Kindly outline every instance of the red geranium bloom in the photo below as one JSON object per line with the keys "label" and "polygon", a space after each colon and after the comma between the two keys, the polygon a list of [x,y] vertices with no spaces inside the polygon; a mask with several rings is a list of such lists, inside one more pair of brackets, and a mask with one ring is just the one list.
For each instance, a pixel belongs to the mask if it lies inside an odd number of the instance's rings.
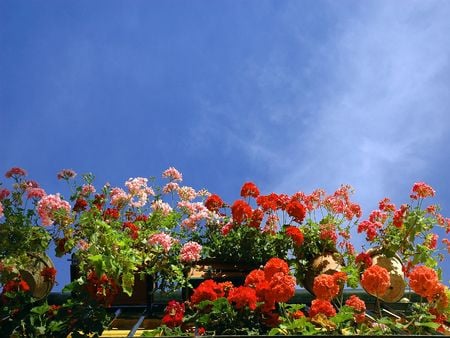
{"label": "red geranium bloom", "polygon": [[437,284],[438,284],[438,277],[436,272],[432,269],[428,267],[424,266],[417,266],[410,272],[409,277],[409,283],[412,290],[419,295],[423,297],[432,297]]}
{"label": "red geranium bloom", "polygon": [[286,234],[291,238],[296,246],[300,246],[303,244],[304,240],[304,236],[302,232],[299,228],[292,226],[287,226],[285,229]]}
{"label": "red geranium bloom", "polygon": [[242,309],[247,307],[252,311],[256,309],[257,301],[256,291],[252,288],[244,286],[240,286],[230,290],[227,298],[229,302],[234,305],[238,309]]}
{"label": "red geranium bloom", "polygon": [[256,198],[258,197],[260,193],[259,190],[256,185],[252,182],[245,182],[241,189],[240,195],[243,197],[252,197]]}
{"label": "red geranium bloom", "polygon": [[286,211],[296,222],[301,223],[304,219],[306,214],[306,210],[305,208],[299,201],[295,200],[291,200],[286,206]]}
{"label": "red geranium bloom", "polygon": [[224,203],[222,199],[216,194],[212,194],[206,199],[204,203],[206,208],[211,211],[218,212],[220,208],[224,207]]}
{"label": "red geranium bloom", "polygon": [[133,239],[137,239],[139,234],[139,227],[133,223],[131,222],[124,222],[123,226],[125,230],[126,229],[129,229],[130,233],[130,237]]}
{"label": "red geranium bloom", "polygon": [[8,178],[10,178],[14,176],[26,176],[27,174],[27,173],[24,169],[17,167],[13,167],[5,173],[5,177]]}
{"label": "red geranium bloom", "polygon": [[430,197],[433,197],[435,194],[435,190],[430,186],[423,182],[418,182],[413,185],[412,191],[413,193],[410,197],[414,199]]}
{"label": "red geranium bloom", "polygon": [[233,220],[238,223],[241,223],[246,220],[251,218],[252,216],[252,209],[250,205],[246,202],[242,200],[236,200],[233,204],[231,208]]}
{"label": "red geranium bloom", "polygon": [[185,311],[185,305],[176,301],[172,300],[170,301],[169,301],[167,306],[165,310],[165,314],[162,319],[162,323],[169,327],[173,327],[180,326],[182,323]]}
{"label": "red geranium bloom", "polygon": [[249,224],[250,227],[259,228],[263,219],[264,215],[264,212],[260,209],[255,209],[252,214],[250,223]]}
{"label": "red geranium bloom", "polygon": [[78,212],[82,211],[86,209],[88,205],[87,201],[81,198],[78,198],[75,203],[74,207],[73,208],[74,211]]}
{"label": "red geranium bloom", "polygon": [[311,309],[310,307],[309,315],[311,318],[320,313],[323,314],[328,317],[331,317],[336,315],[336,311],[332,304],[328,300],[318,299],[314,299],[311,304]]}
{"label": "red geranium bloom", "polygon": [[119,219],[120,215],[119,210],[115,208],[108,208],[103,212],[103,216],[104,220],[113,219]]}
{"label": "red geranium bloom", "polygon": [[256,287],[257,284],[265,280],[265,274],[263,270],[259,269],[254,269],[256,270],[253,270],[246,276],[244,285],[250,287]]}
{"label": "red geranium bloom", "polygon": [[365,319],[365,313],[366,307],[365,302],[355,295],[353,295],[344,303],[348,306],[352,307],[355,311],[354,318],[357,323],[362,323]]}
{"label": "red geranium bloom", "polygon": [[369,294],[376,296],[385,294],[390,285],[390,276],[388,271],[384,268],[378,265],[373,265],[368,268],[363,272],[361,280],[361,284]]}
{"label": "red geranium bloom", "polygon": [[314,278],[313,289],[315,296],[319,299],[330,300],[337,296],[340,290],[340,286],[337,282],[333,275],[326,274],[322,274]]}
{"label": "red geranium bloom", "polygon": [[370,255],[364,252],[358,254],[355,259],[356,263],[363,264],[365,268],[366,268],[370,267],[373,263],[372,259]]}
{"label": "red geranium bloom", "polygon": [[293,276],[286,274],[282,272],[278,272],[273,275],[270,280],[270,290],[266,297],[269,301],[274,302],[286,302],[294,296],[295,292],[295,288],[296,284],[295,279]]}
{"label": "red geranium bloom", "polygon": [[214,301],[216,299],[224,296],[224,291],[222,286],[211,279],[203,281],[196,289],[195,288],[191,297],[191,301],[194,305],[200,303],[201,301],[208,300]]}
{"label": "red geranium bloom", "polygon": [[258,206],[259,206],[264,210],[262,211],[266,211],[270,210],[275,211],[278,209],[279,205],[279,198],[277,194],[273,193],[270,194],[266,196],[262,195],[261,195],[257,197],[256,201]]}
{"label": "red geranium bloom", "polygon": [[55,278],[57,271],[55,268],[51,267],[46,267],[40,272],[41,276],[43,276],[45,281],[49,281],[52,282],[56,279]]}
{"label": "red geranium bloom", "polygon": [[276,273],[281,272],[284,274],[288,274],[289,272],[289,267],[287,263],[283,260],[279,258],[273,257],[275,258],[272,258],[265,264],[264,269],[265,277],[267,280],[271,280],[272,276]]}

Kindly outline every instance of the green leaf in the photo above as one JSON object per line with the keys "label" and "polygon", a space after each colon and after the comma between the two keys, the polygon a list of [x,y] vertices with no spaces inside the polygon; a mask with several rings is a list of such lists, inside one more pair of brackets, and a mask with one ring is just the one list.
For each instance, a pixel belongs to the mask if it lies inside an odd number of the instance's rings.
{"label": "green leaf", "polygon": [[134,274],[132,273],[124,273],[122,277],[122,286],[123,290],[127,295],[131,296],[133,292],[133,288],[135,280]]}

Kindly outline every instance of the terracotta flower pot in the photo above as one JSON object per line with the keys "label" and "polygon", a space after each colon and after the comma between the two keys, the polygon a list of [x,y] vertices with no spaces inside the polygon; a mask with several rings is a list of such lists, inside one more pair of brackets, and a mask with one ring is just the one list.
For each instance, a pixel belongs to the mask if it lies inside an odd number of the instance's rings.
{"label": "terracotta flower pot", "polygon": [[390,285],[386,293],[381,296],[378,296],[382,301],[390,303],[394,303],[399,301],[403,297],[405,290],[406,285],[405,278],[403,270],[403,266],[401,260],[398,256],[388,257],[383,254],[380,249],[368,250],[368,254],[372,256],[372,264],[380,266],[384,268],[389,272],[390,276]]}
{"label": "terracotta flower pot", "polygon": [[54,265],[51,259],[44,253],[30,253],[27,255],[31,258],[28,264],[20,269],[19,269],[22,279],[26,281],[29,286],[33,297],[39,300],[45,298],[50,292],[55,284],[55,280],[49,279],[44,278],[41,274],[44,268],[54,268]]}
{"label": "terracotta flower pot", "polygon": [[328,253],[323,255],[318,256],[311,261],[310,265],[303,281],[301,282],[307,291],[314,295],[313,288],[314,278],[322,274],[327,274],[331,275],[342,270],[343,262],[339,255],[335,253]]}

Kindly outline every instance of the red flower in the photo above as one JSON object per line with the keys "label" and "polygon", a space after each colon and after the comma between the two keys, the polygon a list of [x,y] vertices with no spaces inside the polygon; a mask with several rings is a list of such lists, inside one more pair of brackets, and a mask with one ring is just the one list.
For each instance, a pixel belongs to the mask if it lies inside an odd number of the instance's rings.
{"label": "red flower", "polygon": [[85,210],[87,210],[86,209],[88,205],[87,201],[81,198],[78,198],[75,203],[74,207],[73,208],[74,211],[79,212]]}
{"label": "red flower", "polygon": [[279,198],[277,194],[273,193],[270,194],[266,196],[262,195],[258,196],[256,200],[257,204],[257,205],[261,207],[263,211],[267,211],[269,210],[276,211],[278,208],[280,203],[279,202]]}
{"label": "red flower", "polygon": [[243,197],[252,197],[256,198],[258,197],[260,193],[259,190],[256,185],[252,182],[248,182],[244,183],[241,189],[240,195]]}
{"label": "red flower", "polygon": [[211,211],[218,212],[220,208],[224,207],[224,203],[222,199],[218,195],[214,194],[212,194],[206,199],[204,203],[206,208]]}
{"label": "red flower", "polygon": [[41,271],[40,275],[43,276],[45,281],[47,281],[54,282],[57,271],[55,268],[51,267],[46,267]]}
{"label": "red flower", "polygon": [[250,227],[259,228],[264,216],[264,212],[260,209],[255,209],[252,214],[250,223],[249,224]]}
{"label": "red flower", "polygon": [[352,307],[355,311],[354,318],[357,323],[362,323],[365,319],[365,313],[366,307],[365,302],[355,295],[353,295],[344,303],[348,306]]}
{"label": "red flower", "polygon": [[251,218],[252,216],[252,209],[248,203],[242,200],[236,200],[233,204],[231,208],[233,220],[238,223],[241,223],[246,220]]}
{"label": "red flower", "polygon": [[296,283],[295,279],[293,276],[286,274],[282,272],[278,272],[273,275],[270,280],[270,291],[268,295],[266,295],[266,299],[270,302],[286,302],[294,296]]}
{"label": "red flower", "polygon": [[366,269],[362,275],[361,284],[368,293],[376,296],[385,294],[390,285],[390,276],[388,271],[384,268],[380,266],[376,265],[372,265],[372,266]]}
{"label": "red flower", "polygon": [[314,299],[311,304],[311,309],[310,307],[309,315],[311,318],[320,313],[323,314],[328,317],[331,317],[336,315],[336,311],[332,304],[328,300],[318,299]]}
{"label": "red flower", "polygon": [[244,285],[250,287],[256,287],[257,284],[265,280],[265,274],[263,270],[259,269],[254,269],[256,270],[253,270],[246,276]]}
{"label": "red flower", "polygon": [[139,232],[139,227],[133,223],[131,222],[124,222],[123,226],[124,230],[127,229],[130,231],[130,237],[135,240],[136,239],[138,238]]}
{"label": "red flower", "polygon": [[162,319],[162,323],[169,327],[173,327],[180,326],[182,323],[185,311],[185,305],[176,301],[172,300],[171,299],[166,307],[165,312],[165,314]]}
{"label": "red flower", "polygon": [[195,305],[205,300],[213,301],[219,298],[224,296],[224,291],[222,286],[214,281],[209,279],[202,282],[194,291],[191,297],[191,303]]}
{"label": "red flower", "polygon": [[319,299],[330,300],[337,296],[340,290],[340,286],[337,282],[335,276],[326,274],[322,274],[314,278],[313,289],[315,296]]}
{"label": "red flower", "polygon": [[401,205],[400,209],[399,209],[394,212],[393,221],[393,225],[398,228],[400,228],[403,226],[403,222],[405,215],[406,217],[406,212],[408,208],[409,207],[405,204],[404,204],[402,205]]}
{"label": "red flower", "polygon": [[279,258],[273,257],[275,258],[272,258],[265,264],[264,269],[265,277],[267,280],[271,280],[272,276],[276,273],[281,272],[284,274],[288,274],[289,272],[289,267],[287,263],[283,260]]}
{"label": "red flower", "polygon": [[364,252],[363,252],[359,254],[358,254],[355,259],[356,263],[363,264],[364,266],[364,268],[366,268],[370,267],[373,263],[372,259],[370,255]]}
{"label": "red flower", "polygon": [[413,185],[412,192],[414,193],[409,196],[413,199],[432,197],[435,195],[435,190],[430,186],[423,182],[418,182]]}
{"label": "red flower", "polygon": [[291,200],[286,206],[286,211],[296,222],[301,223],[304,219],[306,214],[306,210],[305,208],[299,201],[295,200]]}
{"label": "red flower", "polygon": [[113,219],[118,220],[120,216],[119,210],[114,208],[108,208],[103,212],[103,216],[104,220]]}
{"label": "red flower", "polygon": [[234,288],[230,290],[227,298],[230,304],[232,304],[238,309],[242,309],[246,307],[253,311],[256,309],[257,302],[257,298],[256,294],[255,289],[249,287],[243,286],[239,286],[241,287]]}
{"label": "red flower", "polygon": [[87,282],[86,288],[89,295],[97,302],[106,306],[110,306],[115,297],[121,289],[117,284],[114,279],[110,278],[105,274],[103,273],[100,279],[94,271],[89,271],[87,278]]}
{"label": "red flower", "polygon": [[306,316],[305,315],[301,310],[296,310],[295,312],[291,313],[291,317],[294,319],[298,319]]}
{"label": "red flower", "polygon": [[5,173],[5,177],[8,178],[10,178],[14,176],[26,176],[27,174],[27,173],[24,169],[17,167],[13,167]]}
{"label": "red flower", "polygon": [[304,236],[302,232],[299,228],[292,226],[287,226],[285,229],[286,234],[293,240],[293,242],[296,246],[300,246],[303,244],[304,240]]}
{"label": "red flower", "polygon": [[409,283],[412,290],[419,295],[423,297],[432,297],[437,284],[438,284],[438,277],[436,272],[432,269],[425,266],[417,266],[410,272],[409,277]]}

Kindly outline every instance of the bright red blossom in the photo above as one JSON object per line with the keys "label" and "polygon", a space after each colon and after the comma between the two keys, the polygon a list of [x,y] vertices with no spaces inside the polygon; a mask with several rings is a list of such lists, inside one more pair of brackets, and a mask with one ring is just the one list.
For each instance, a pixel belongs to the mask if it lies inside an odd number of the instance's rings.
{"label": "bright red blossom", "polygon": [[5,173],[5,177],[8,178],[10,178],[14,176],[26,176],[27,174],[27,173],[24,169],[17,167],[13,167]]}
{"label": "bright red blossom", "polygon": [[213,301],[225,295],[224,291],[222,286],[214,281],[209,279],[202,282],[194,291],[191,297],[191,303],[195,305],[202,301],[207,300]]}
{"label": "bright red blossom", "polygon": [[237,308],[235,309],[242,309],[247,307],[252,311],[256,309],[257,301],[256,291],[252,288],[244,286],[238,286],[240,287],[230,289],[227,300]]}
{"label": "bright red blossom", "polygon": [[57,271],[54,267],[46,267],[41,271],[40,275],[43,276],[44,280],[47,281],[53,282],[55,279],[55,278]]}
{"label": "bright red blossom", "polygon": [[304,236],[302,232],[299,228],[292,226],[287,226],[285,229],[285,231],[286,235],[292,239],[294,244],[297,246],[301,246],[303,244],[304,240]]}
{"label": "bright red blossom", "polygon": [[437,284],[438,284],[438,277],[436,272],[432,269],[425,266],[417,266],[410,272],[409,277],[409,283],[412,290],[419,295],[423,297],[432,297]]}
{"label": "bright red blossom", "polygon": [[337,296],[340,290],[340,286],[336,279],[333,275],[326,274],[322,274],[314,278],[313,289],[315,296],[319,299],[330,300]]}
{"label": "bright red blossom", "polygon": [[180,326],[182,323],[185,311],[185,305],[176,301],[172,300],[170,301],[169,301],[167,306],[165,310],[165,313],[162,319],[162,323],[169,327],[173,327]]}
{"label": "bright red blossom", "polygon": [[336,315],[336,311],[332,304],[328,300],[318,299],[314,299],[311,304],[311,307],[309,312],[309,316],[312,318],[318,314],[320,313],[328,317],[331,317]]}
{"label": "bright red blossom", "polygon": [[243,197],[252,197],[256,198],[258,197],[260,193],[258,187],[252,182],[245,182],[241,189],[240,195]]}
{"label": "bright red blossom", "polygon": [[254,287],[259,283],[265,280],[265,274],[263,270],[259,269],[254,269],[256,270],[253,270],[246,276],[244,286]]}
{"label": "bright red blossom", "polygon": [[220,208],[224,207],[224,203],[220,196],[219,196],[216,194],[212,194],[206,199],[204,203],[206,208],[211,211],[218,212]]}
{"label": "bright red blossom", "polygon": [[252,209],[250,205],[246,202],[242,200],[236,200],[233,204],[231,208],[232,216],[234,221],[238,223],[241,223],[252,217]]}
{"label": "bright red blossom", "polygon": [[265,279],[270,280],[274,274],[278,272],[282,272],[284,274],[288,274],[289,272],[289,267],[287,263],[283,260],[279,258],[273,257],[275,258],[271,258],[265,265],[264,267]]}
{"label": "bright red blossom", "polygon": [[430,186],[423,182],[418,182],[413,185],[411,197],[413,199],[423,198],[432,197],[435,195],[435,190]]}
{"label": "bright red blossom", "polygon": [[304,219],[306,214],[306,210],[304,206],[298,201],[294,199],[293,198],[286,206],[286,211],[290,217],[291,216],[296,222],[301,223]]}
{"label": "bright red blossom", "polygon": [[385,294],[390,285],[390,276],[388,271],[384,268],[380,266],[376,265],[372,265],[363,272],[361,279],[361,284],[368,293],[376,296],[380,296]]}
{"label": "bright red blossom", "polygon": [[361,323],[364,322],[365,318],[365,313],[366,307],[365,302],[355,295],[353,295],[344,303],[348,306],[352,307],[355,311],[354,318],[357,323]]}

